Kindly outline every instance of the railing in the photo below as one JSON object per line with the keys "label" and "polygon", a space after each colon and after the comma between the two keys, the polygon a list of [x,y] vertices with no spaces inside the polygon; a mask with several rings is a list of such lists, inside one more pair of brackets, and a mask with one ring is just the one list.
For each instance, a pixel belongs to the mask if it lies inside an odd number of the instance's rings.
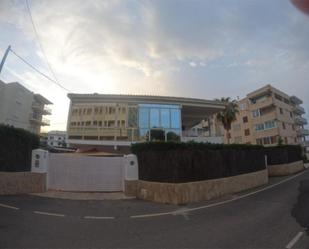
{"label": "railing", "polygon": [[36,110],[41,112],[42,113],[46,115],[49,114],[51,114],[51,108],[48,107],[42,104],[35,102],[32,103],[32,108]]}
{"label": "railing", "polygon": [[51,108],[50,108],[46,106],[44,106],[44,112],[48,114],[51,114],[51,110],[52,112]]}
{"label": "railing", "polygon": [[44,126],[49,126],[50,124],[50,120],[46,119],[47,118],[42,118],[41,125]]}
{"label": "railing", "polygon": [[307,129],[300,129],[298,130],[297,131],[297,135],[300,136],[309,136],[309,130]]}
{"label": "railing", "polygon": [[294,108],[294,112],[298,114],[304,114],[305,113],[305,109],[303,107],[296,105]]}
{"label": "railing", "polygon": [[295,116],[295,119],[294,117],[296,124],[298,124],[302,125],[307,124],[307,119],[304,118],[299,116]]}

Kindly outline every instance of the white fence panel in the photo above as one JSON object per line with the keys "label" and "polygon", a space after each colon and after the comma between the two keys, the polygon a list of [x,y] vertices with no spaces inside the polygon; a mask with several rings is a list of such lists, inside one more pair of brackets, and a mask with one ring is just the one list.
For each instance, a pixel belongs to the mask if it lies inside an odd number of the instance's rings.
{"label": "white fence panel", "polygon": [[81,156],[66,154],[58,154],[54,153],[50,155],[50,160],[48,170],[48,174],[47,184],[49,189],[68,191],[123,191],[123,179],[124,157],[105,157]]}

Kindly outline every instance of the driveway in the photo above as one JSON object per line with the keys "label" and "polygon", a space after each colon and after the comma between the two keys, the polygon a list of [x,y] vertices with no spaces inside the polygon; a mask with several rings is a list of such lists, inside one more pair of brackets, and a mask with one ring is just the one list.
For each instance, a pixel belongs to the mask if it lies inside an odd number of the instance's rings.
{"label": "driveway", "polygon": [[183,206],[165,205],[135,200],[91,201],[80,201],[46,198],[28,195],[14,196],[0,196],[0,247],[63,248],[132,247],[137,248],[163,247],[210,248],[309,248],[308,228],[309,224],[309,170],[300,174],[289,178],[275,180],[271,185],[233,196],[228,196],[220,200]]}

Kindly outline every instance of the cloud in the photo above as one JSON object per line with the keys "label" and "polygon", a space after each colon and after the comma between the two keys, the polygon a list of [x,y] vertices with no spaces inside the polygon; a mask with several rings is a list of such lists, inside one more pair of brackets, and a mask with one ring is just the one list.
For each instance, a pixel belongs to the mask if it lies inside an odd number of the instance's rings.
{"label": "cloud", "polygon": [[[301,74],[308,68],[309,58],[309,31],[308,18],[300,13],[286,0],[257,0],[253,1],[241,0],[220,0],[216,1],[196,0],[189,1],[181,0],[151,0],[104,1],[98,0],[84,1],[80,0],[68,1],[29,1],[32,13],[39,35],[39,39],[58,78],[65,86],[75,92],[132,93],[145,93],[167,95],[181,95],[207,97],[229,95],[244,95],[246,90],[254,90],[263,81],[283,81],[301,68]],[[0,44],[4,49],[9,42],[13,42],[14,48],[20,53],[43,70],[48,71],[33,31],[24,1],[1,0],[0,5],[0,32],[5,35]],[[10,60],[11,68],[18,68],[20,75],[28,81],[33,81],[38,91],[50,95],[42,86],[51,83],[30,76],[30,71],[25,68],[19,69],[15,61]],[[303,77],[298,76],[299,84],[304,84]],[[61,103],[66,103],[63,99]]]}

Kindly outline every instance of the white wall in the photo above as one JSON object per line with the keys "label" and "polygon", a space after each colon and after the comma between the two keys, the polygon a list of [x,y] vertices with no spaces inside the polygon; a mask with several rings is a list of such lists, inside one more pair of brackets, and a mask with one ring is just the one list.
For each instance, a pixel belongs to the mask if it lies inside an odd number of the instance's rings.
{"label": "white wall", "polygon": [[68,191],[123,191],[124,157],[105,157],[83,156],[72,154],[63,154],[51,153],[49,162],[48,171],[47,184],[49,189]]}

